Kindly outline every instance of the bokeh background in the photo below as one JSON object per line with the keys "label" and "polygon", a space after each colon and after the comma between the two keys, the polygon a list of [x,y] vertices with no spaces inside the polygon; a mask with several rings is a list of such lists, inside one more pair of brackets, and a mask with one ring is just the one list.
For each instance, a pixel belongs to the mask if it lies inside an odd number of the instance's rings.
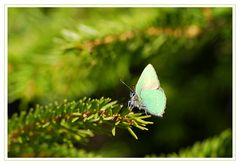
{"label": "bokeh background", "polygon": [[167,97],[167,107],[163,118],[155,117],[149,119],[155,123],[148,127],[149,131],[143,131],[135,130],[140,140],[135,140],[125,130],[120,130],[115,137],[100,135],[93,137],[90,142],[81,147],[88,151],[93,151],[107,157],[142,157],[153,154],[159,155],[177,152],[181,149],[192,145],[196,142],[219,134],[223,131],[232,127],[232,8],[218,8],[45,8],[33,7],[31,8],[8,8],[8,115],[10,119],[13,114],[30,108],[37,104],[47,104],[54,101],[63,99],[74,100],[87,96],[92,98],[109,97],[127,106],[127,102],[129,98],[129,91],[119,80],[121,79],[131,86],[135,85],[144,67],[150,63],[154,66]]}

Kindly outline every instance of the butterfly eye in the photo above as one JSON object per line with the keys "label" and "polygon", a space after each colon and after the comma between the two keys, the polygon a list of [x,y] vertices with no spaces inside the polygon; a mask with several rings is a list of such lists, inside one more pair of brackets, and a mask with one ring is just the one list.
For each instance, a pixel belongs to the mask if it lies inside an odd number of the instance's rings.
{"label": "butterfly eye", "polygon": [[135,94],[132,92],[130,92],[130,97],[133,97]]}

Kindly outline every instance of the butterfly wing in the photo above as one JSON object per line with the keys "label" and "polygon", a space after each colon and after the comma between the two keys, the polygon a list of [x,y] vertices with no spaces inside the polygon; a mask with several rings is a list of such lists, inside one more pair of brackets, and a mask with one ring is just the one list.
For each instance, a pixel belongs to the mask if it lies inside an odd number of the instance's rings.
{"label": "butterfly wing", "polygon": [[166,97],[164,92],[162,88],[158,89],[150,90],[152,89],[142,90],[141,93],[141,99],[143,103],[144,106],[146,106],[148,112],[153,115],[160,116],[162,117],[163,114],[166,106]]}
{"label": "butterfly wing", "polygon": [[160,87],[160,83],[159,81],[155,70],[151,64],[148,64],[144,69],[136,85],[135,90],[136,93],[139,97],[140,95],[142,90],[147,89],[156,89]]}

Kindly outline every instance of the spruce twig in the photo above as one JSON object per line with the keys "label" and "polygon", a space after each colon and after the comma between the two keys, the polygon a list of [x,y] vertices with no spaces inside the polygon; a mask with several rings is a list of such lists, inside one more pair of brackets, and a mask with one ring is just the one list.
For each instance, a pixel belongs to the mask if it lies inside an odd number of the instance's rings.
{"label": "spruce twig", "polygon": [[171,157],[194,158],[213,157],[231,157],[232,153],[232,133],[231,129],[225,129],[220,135],[210,138],[203,140],[205,141],[199,142],[195,142],[193,145],[186,148],[182,149],[177,153],[163,154],[159,156],[153,155],[155,154],[146,156],[147,157]]}
{"label": "spruce twig", "polygon": [[50,144],[52,143],[67,144],[72,147],[75,143],[85,143],[89,137],[93,137],[95,134],[102,133],[112,134],[115,137],[118,128],[127,129],[135,139],[139,139],[132,129],[134,127],[144,130],[148,130],[145,125],[152,124],[152,122],[143,120],[143,118],[147,118],[151,116],[144,116],[140,113],[134,113],[128,109],[117,103],[117,101],[113,101],[109,98],[94,99],[86,98],[86,97],[78,101],[72,101],[70,102],[66,100],[60,104],[59,103],[49,104],[45,106],[41,106],[37,105],[35,109],[31,109],[27,114],[26,110],[21,112],[20,116],[15,115],[8,121],[9,128],[8,133],[9,131],[8,140],[9,152],[11,153],[17,148],[13,147],[17,145],[21,147],[27,144],[36,146],[45,143]]}

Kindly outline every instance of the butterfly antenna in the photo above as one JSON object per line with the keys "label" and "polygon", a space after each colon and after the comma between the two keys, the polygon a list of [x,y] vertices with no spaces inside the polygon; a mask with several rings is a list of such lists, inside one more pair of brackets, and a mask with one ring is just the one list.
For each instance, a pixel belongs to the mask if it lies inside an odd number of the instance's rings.
{"label": "butterfly antenna", "polygon": [[124,82],[120,79],[120,80],[125,86],[131,90],[131,92],[135,93],[134,92],[132,88],[131,88]]}

